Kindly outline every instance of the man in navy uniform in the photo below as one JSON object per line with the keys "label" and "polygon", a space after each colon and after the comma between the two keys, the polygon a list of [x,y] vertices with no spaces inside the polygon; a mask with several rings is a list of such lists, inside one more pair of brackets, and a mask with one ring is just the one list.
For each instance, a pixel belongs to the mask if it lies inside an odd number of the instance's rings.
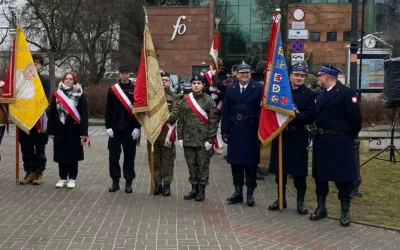
{"label": "man in navy uniform", "polygon": [[[282,131],[283,141],[283,208],[287,207],[286,198],[286,191],[287,175],[292,175],[294,184],[297,191],[297,213],[304,215],[309,213],[304,203],[304,198],[307,186],[306,179],[308,175],[308,155],[309,131],[307,126],[313,123],[315,111],[315,92],[304,85],[307,76],[308,66],[304,63],[299,63],[291,67],[290,79],[292,98],[295,105],[295,119],[289,123],[285,130]],[[275,180],[279,187],[279,173],[278,168],[279,159],[278,145],[279,147],[278,137],[272,141],[270,169],[269,167],[269,172],[276,174]],[[279,203],[277,199],[268,209],[274,211],[279,210]]]}
{"label": "man in navy uniform", "polygon": [[233,183],[235,187],[235,191],[233,195],[227,199],[228,203],[233,204],[243,202],[243,194],[244,176],[246,176],[247,196],[247,206],[255,206],[253,194],[257,185],[256,178],[257,166],[260,160],[260,142],[258,138],[258,128],[260,108],[260,104],[262,92],[262,85],[255,81],[251,80],[251,73],[249,65],[244,62],[237,67],[237,79],[239,80],[228,87],[225,95],[221,126],[222,126],[221,132],[223,141],[228,144],[227,162],[231,165],[233,179]]}
{"label": "man in navy uniform", "polygon": [[353,142],[361,129],[362,125],[362,120],[360,108],[356,93],[351,89],[343,85],[337,78],[340,71],[335,67],[331,65],[321,66],[318,76],[323,88],[316,100],[316,112],[315,116],[317,129],[317,134],[313,142],[313,178],[315,179],[317,200],[318,206],[314,213],[310,215],[310,220],[318,220],[327,217],[327,210],[325,205],[326,197],[329,192],[328,180],[334,182],[338,190],[338,197],[341,202],[341,218],[340,222],[341,226],[350,226],[350,214],[349,210],[350,206],[352,182],[357,179],[357,169],[353,146]]}

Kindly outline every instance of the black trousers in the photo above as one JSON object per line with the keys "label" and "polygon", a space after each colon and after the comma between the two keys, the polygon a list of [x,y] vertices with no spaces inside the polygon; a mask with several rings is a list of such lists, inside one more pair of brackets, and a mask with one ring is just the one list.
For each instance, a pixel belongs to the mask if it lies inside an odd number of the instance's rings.
{"label": "black trousers", "polygon": [[47,160],[45,153],[45,146],[48,141],[48,135],[43,133],[39,133],[35,125],[30,131],[29,135],[20,129],[19,130],[19,135],[22,154],[22,158],[24,166],[24,171],[28,173],[31,172],[35,173],[37,175],[41,175],[45,169]]}
{"label": "black trousers", "polygon": [[257,165],[252,166],[240,165],[231,165],[232,174],[233,178],[233,185],[237,185],[242,186],[244,185],[244,178],[246,178],[246,186],[249,188],[256,188],[257,186],[256,178],[257,172]]}
{"label": "black trousers", "polygon": [[[109,139],[108,143],[109,155],[109,165],[110,177],[114,180],[119,180],[121,177],[121,170],[119,162],[122,150],[124,154],[123,171],[124,178],[127,180],[131,180],[135,179],[134,162],[136,154],[136,140],[133,140],[132,135],[133,131],[125,129],[126,130],[117,130],[113,131],[114,133],[114,137]],[[121,146],[123,147],[121,151]]]}
{"label": "black trousers", "polygon": [[67,176],[70,179],[76,180],[78,173],[78,162],[72,162],[70,163],[59,163],[59,175],[60,179],[65,180],[67,180]]}
{"label": "black trousers", "polygon": [[[338,190],[338,199],[342,201],[349,201],[351,200],[352,182],[335,182],[336,187]],[[327,181],[319,181],[315,180],[316,188],[316,195],[319,196],[327,196],[329,192],[329,186]]]}
{"label": "black trousers", "polygon": [[[307,176],[293,176],[293,180],[295,188],[298,190],[304,190],[304,192],[307,188],[307,184],[306,180]],[[283,182],[283,189],[285,190],[287,182],[287,176],[288,175],[284,174],[282,180],[283,178],[282,184]],[[279,175],[277,174],[275,178],[275,181],[278,186],[279,186]]]}

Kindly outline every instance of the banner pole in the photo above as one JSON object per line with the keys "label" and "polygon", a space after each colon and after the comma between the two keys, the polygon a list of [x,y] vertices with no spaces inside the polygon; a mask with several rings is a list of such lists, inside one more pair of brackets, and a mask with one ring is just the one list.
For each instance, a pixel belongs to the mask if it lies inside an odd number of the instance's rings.
{"label": "banner pole", "polygon": [[15,129],[16,135],[16,148],[15,146],[16,151],[15,155],[16,159],[15,157],[16,167],[16,173],[15,171],[16,177],[16,185],[18,185],[20,184],[19,179],[19,130],[18,126],[14,126],[17,128]]}
{"label": "banner pole", "polygon": [[279,173],[279,194],[279,207],[281,213],[283,210],[283,177],[282,160],[282,133],[280,133],[279,136]]}
{"label": "banner pole", "polygon": [[151,164],[150,168],[151,172],[151,181],[150,188],[151,194],[153,197],[154,189],[154,146],[152,143],[151,147],[150,166]]}

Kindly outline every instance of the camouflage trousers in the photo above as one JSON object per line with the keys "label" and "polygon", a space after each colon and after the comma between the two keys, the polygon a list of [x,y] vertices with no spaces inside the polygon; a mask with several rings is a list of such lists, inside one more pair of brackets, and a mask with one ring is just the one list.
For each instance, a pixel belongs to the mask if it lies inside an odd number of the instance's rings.
{"label": "camouflage trousers", "polygon": [[[175,147],[171,148],[164,146],[160,144],[154,144],[154,184],[169,184],[173,181],[174,163],[176,154]],[[150,162],[151,152],[151,145],[148,141],[147,145],[149,166],[151,168]]]}
{"label": "camouflage trousers", "polygon": [[188,166],[189,174],[189,182],[192,184],[199,184],[208,185],[209,175],[209,171],[210,159],[214,153],[214,150],[212,149],[208,151],[203,147],[184,147],[184,155]]}

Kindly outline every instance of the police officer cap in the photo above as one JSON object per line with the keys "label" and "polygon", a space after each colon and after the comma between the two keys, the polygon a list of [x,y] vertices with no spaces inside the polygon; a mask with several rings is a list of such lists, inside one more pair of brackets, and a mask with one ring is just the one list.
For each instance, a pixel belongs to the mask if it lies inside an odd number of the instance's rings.
{"label": "police officer cap", "polygon": [[128,65],[120,65],[119,68],[120,73],[122,71],[132,71],[130,70]]}
{"label": "police officer cap", "polygon": [[308,72],[308,67],[306,63],[298,63],[291,66],[291,73],[294,74],[307,74]]}
{"label": "police officer cap", "polygon": [[236,71],[238,66],[240,65],[238,64],[234,64],[232,67],[232,69]]}
{"label": "police officer cap", "polygon": [[330,64],[327,65],[322,65],[320,69],[320,73],[319,71],[318,75],[327,74],[331,75],[332,76],[336,77],[340,74],[338,73],[342,73],[343,72],[334,66]]}
{"label": "police officer cap", "polygon": [[242,63],[238,65],[236,69],[238,73],[239,71],[239,73],[246,72],[251,72],[251,66],[247,64],[243,61]]}
{"label": "police officer cap", "polygon": [[195,73],[192,77],[191,82],[196,81],[202,81],[200,82],[204,83],[204,77],[200,75],[196,74]]}
{"label": "police officer cap", "polygon": [[162,71],[160,74],[161,74],[161,77],[166,77],[170,78],[170,74],[167,72]]}

